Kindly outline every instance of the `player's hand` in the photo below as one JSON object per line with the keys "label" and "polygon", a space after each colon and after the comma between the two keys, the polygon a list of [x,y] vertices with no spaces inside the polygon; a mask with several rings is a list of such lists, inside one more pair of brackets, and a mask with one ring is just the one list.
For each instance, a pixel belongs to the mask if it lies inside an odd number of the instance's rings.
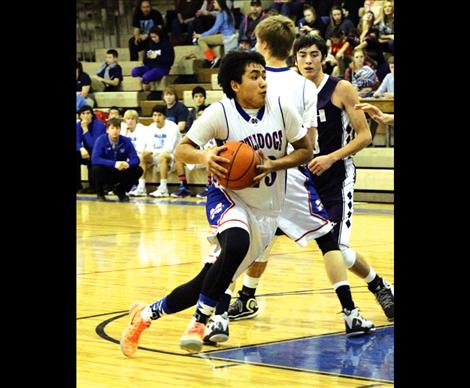
{"label": "player's hand", "polygon": [[319,176],[324,172],[330,168],[331,166],[335,161],[330,155],[322,155],[324,156],[319,156],[314,158],[308,165],[309,170],[314,174],[315,174]]}
{"label": "player's hand", "polygon": [[261,149],[258,152],[262,159],[262,164],[256,166],[256,167],[261,173],[255,177],[253,179],[254,183],[258,183],[274,169],[274,162],[265,155]]}
{"label": "player's hand", "polygon": [[371,104],[365,103],[359,103],[353,107],[357,110],[361,110],[365,112],[375,121],[380,124],[382,124],[387,125],[392,123],[394,117],[391,115],[387,115],[382,112],[379,108]]}
{"label": "player's hand", "polygon": [[207,168],[210,173],[219,179],[225,179],[228,172],[229,171],[218,163],[231,163],[228,159],[218,156],[219,153],[227,148],[227,146],[223,145],[219,147],[210,147],[205,150],[205,159],[204,164]]}

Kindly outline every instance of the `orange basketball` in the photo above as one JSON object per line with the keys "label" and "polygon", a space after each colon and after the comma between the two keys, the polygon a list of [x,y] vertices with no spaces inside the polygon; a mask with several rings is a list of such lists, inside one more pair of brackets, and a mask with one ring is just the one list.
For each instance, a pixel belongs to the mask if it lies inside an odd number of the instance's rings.
{"label": "orange basketball", "polygon": [[231,161],[228,163],[221,163],[219,164],[228,170],[227,178],[218,180],[221,185],[232,190],[238,190],[252,186],[254,177],[260,173],[256,168],[257,165],[262,164],[262,160],[258,153],[250,146],[248,144],[236,141],[229,141],[224,144],[228,148],[217,155],[223,157]]}

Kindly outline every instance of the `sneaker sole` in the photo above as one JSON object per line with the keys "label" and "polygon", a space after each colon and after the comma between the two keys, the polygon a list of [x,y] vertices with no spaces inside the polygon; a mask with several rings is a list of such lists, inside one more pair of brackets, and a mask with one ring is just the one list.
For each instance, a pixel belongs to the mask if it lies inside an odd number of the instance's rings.
{"label": "sneaker sole", "polygon": [[215,334],[213,335],[208,337],[208,339],[210,342],[214,342],[218,343],[220,342],[224,342],[228,341],[229,337],[228,335],[224,334]]}
{"label": "sneaker sole", "polygon": [[193,338],[189,338],[185,339],[181,339],[180,342],[180,346],[182,349],[192,353],[197,353],[201,351],[202,347],[202,343],[200,340]]}
{"label": "sneaker sole", "polygon": [[[133,309],[136,309],[134,313],[130,318],[128,322],[128,326],[130,325],[134,318],[136,314],[140,311],[137,307],[140,305],[146,306],[145,305],[144,303],[137,302],[133,302],[130,307],[129,311],[129,315],[131,313]],[[120,347],[121,351],[126,357],[130,357],[134,355],[137,350],[138,346],[134,352],[126,354],[126,352],[124,346],[124,336],[126,329],[122,334],[120,338]]]}
{"label": "sneaker sole", "polygon": [[243,313],[236,316],[227,315],[230,321],[234,321],[248,319],[256,317],[260,312],[258,309],[256,312],[252,313]]}
{"label": "sneaker sole", "polygon": [[354,332],[348,333],[346,333],[346,336],[349,337],[364,335],[368,334],[372,332],[375,332],[376,328],[375,327],[368,330]]}

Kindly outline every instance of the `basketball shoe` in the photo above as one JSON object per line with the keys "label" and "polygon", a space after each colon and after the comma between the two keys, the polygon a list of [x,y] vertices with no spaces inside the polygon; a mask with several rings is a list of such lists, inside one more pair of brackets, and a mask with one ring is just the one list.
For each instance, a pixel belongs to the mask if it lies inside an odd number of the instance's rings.
{"label": "basketball shoe", "polygon": [[350,311],[345,308],[342,313],[345,322],[346,332],[347,337],[352,336],[366,334],[370,332],[375,331],[375,325],[371,321],[367,320],[360,315],[358,307]]}
{"label": "basketball shoe", "polygon": [[394,321],[394,291],[393,286],[390,285],[386,280],[382,278],[382,286],[377,287],[377,289],[370,291],[374,294],[377,301],[382,308],[386,316],[389,321]]}
{"label": "basketball shoe", "polygon": [[214,315],[213,317],[207,326],[205,330],[204,343],[225,342],[229,339],[229,321],[228,314],[229,313],[225,312],[221,315]]}
{"label": "basketball shoe", "polygon": [[203,341],[204,337],[205,325],[199,322],[193,317],[188,325],[187,329],[183,335],[180,339],[180,347],[185,350],[189,352],[199,352],[202,348]]}
{"label": "basketball shoe", "polygon": [[255,297],[247,297],[239,290],[238,296],[234,302],[229,306],[228,313],[228,318],[233,321],[252,318],[259,314],[259,310],[257,302]]}
{"label": "basketball shoe", "polygon": [[138,347],[138,343],[141,335],[143,331],[151,325],[151,322],[144,321],[141,316],[141,312],[147,305],[141,302],[133,302],[130,308],[129,316],[130,320],[126,328],[123,332],[121,336],[120,343],[121,351],[125,356],[130,357],[135,353]]}

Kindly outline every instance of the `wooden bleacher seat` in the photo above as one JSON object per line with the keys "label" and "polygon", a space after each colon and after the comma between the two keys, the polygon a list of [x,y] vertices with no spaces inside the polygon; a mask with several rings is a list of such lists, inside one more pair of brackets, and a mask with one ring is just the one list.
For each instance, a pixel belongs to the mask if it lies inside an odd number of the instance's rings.
{"label": "wooden bleacher seat", "polygon": [[[206,103],[209,104],[222,100],[223,94],[222,90],[207,90],[206,93],[207,98],[206,99]],[[192,98],[192,92],[188,90],[184,91],[184,96],[183,103],[188,107],[195,107],[194,102]]]}
{"label": "wooden bleacher seat", "polygon": [[209,83],[200,83],[194,84],[190,83],[192,84],[174,84],[172,85],[176,90],[179,101],[180,100],[184,99],[184,92],[186,91],[190,91],[191,93],[194,88],[198,86],[203,87],[206,91],[206,92],[212,89],[212,85]]}
{"label": "wooden bleacher seat", "polygon": [[162,100],[147,100],[143,101],[140,101],[139,105],[141,109],[141,116],[151,116],[153,107],[157,105],[162,106],[166,105],[164,104],[166,103]]}
{"label": "wooden bleacher seat", "polygon": [[218,74],[215,74],[215,73],[211,75],[211,80],[212,90],[222,90],[222,88],[218,83]]}
{"label": "wooden bleacher seat", "polygon": [[[143,65],[142,64],[142,63],[138,61],[118,61],[119,64],[122,68],[123,76],[131,76],[132,69],[135,67]],[[104,61],[100,61],[102,62],[82,62],[83,70],[90,76],[95,75],[97,71],[100,66]]]}
{"label": "wooden bleacher seat", "polygon": [[139,99],[140,101],[139,94],[141,92],[133,91],[123,91],[119,92],[99,92],[93,93],[97,103],[97,107],[107,107],[116,106],[126,108],[135,108],[139,106]]}

